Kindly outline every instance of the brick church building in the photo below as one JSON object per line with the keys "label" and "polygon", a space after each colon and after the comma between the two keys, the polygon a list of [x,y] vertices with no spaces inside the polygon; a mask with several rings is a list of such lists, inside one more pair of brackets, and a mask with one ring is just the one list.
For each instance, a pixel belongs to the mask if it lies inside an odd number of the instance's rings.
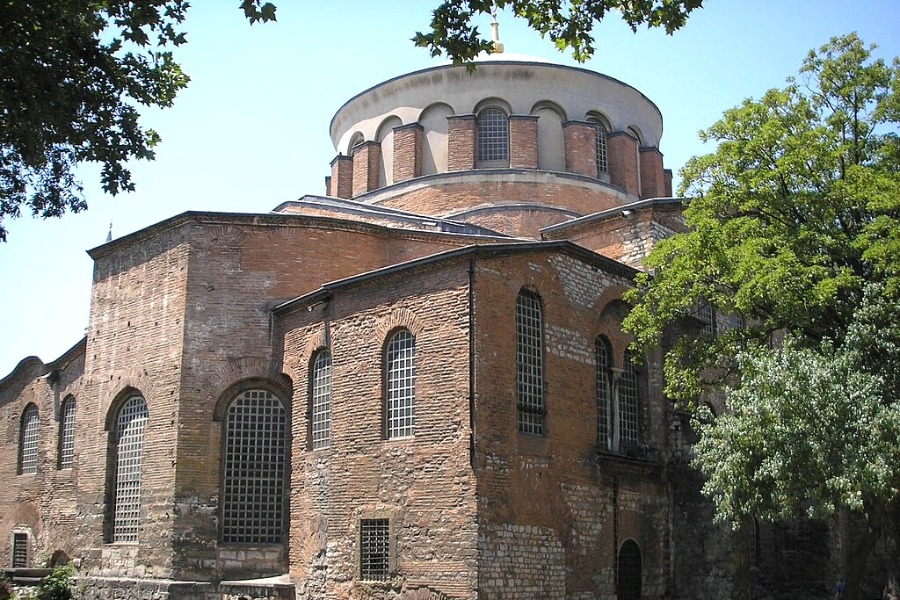
{"label": "brick church building", "polygon": [[661,352],[635,357],[620,323],[629,310],[622,298],[655,242],[684,228],[661,152],[662,116],[652,101],[624,82],[587,70],[498,53],[479,62],[474,74],[448,64],[405,74],[364,91],[341,106],[329,125],[336,153],[323,195],[307,195],[262,214],[186,212],[89,251],[95,265],[87,336],[50,364],[28,357],[0,382],[0,562],[11,571],[69,561],[75,566],[79,594],[86,598],[509,599],[610,600],[738,597],[756,566],[758,530],[737,536],[713,525],[685,459],[690,431],[662,392]]}

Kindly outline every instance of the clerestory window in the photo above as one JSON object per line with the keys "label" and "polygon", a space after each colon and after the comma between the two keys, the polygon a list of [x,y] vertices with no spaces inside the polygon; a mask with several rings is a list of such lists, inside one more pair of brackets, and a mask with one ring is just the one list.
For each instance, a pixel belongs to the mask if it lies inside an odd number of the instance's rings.
{"label": "clerestory window", "polygon": [[72,467],[74,462],[75,432],[75,412],[76,402],[74,397],[69,396],[64,400],[60,410],[59,453],[58,465],[60,469],[68,469]]}
{"label": "clerestory window", "polygon": [[19,457],[19,474],[33,474],[37,472],[38,460],[39,432],[40,428],[38,408],[33,404],[29,404],[23,413],[20,424]]}
{"label": "clerestory window", "polygon": [[509,163],[509,119],[506,113],[498,108],[486,108],[479,113],[476,120],[477,136],[477,162],[481,165],[504,162]]}
{"label": "clerestory window", "polygon": [[597,443],[600,450],[610,450],[611,434],[614,429],[612,425],[615,415],[612,404],[612,368],[610,344],[605,337],[600,336],[596,339],[595,348],[596,378],[596,396],[598,415],[598,421],[597,425],[598,435]]}
{"label": "clerestory window", "polygon": [[540,298],[534,294],[524,290],[518,294],[516,306],[516,365],[518,430],[523,433],[543,435],[545,430],[545,406],[544,391],[543,322]]}
{"label": "clerestory window", "polygon": [[328,447],[330,443],[332,377],[332,361],[331,354],[326,348],[316,353],[312,363],[310,382],[310,437],[312,449],[316,450]]}
{"label": "clerestory window", "polygon": [[415,429],[416,348],[415,336],[405,328],[393,334],[388,341],[385,351],[385,390],[386,394],[385,417],[385,432],[388,439],[414,435]]}

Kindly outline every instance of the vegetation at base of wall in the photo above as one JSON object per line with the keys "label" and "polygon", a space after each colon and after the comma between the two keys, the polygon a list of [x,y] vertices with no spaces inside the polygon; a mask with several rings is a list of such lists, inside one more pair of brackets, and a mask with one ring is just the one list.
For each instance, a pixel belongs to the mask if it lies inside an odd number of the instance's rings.
{"label": "vegetation at base of wall", "polygon": [[43,578],[38,585],[21,598],[21,600],[68,600],[72,599],[71,580],[75,570],[69,565],[62,565],[55,568],[50,574]]}
{"label": "vegetation at base of wall", "polygon": [[[858,537],[846,569],[846,599],[855,600],[867,558],[882,532],[900,522],[900,454],[900,259],[900,58],[889,64],[872,58],[872,49],[851,33],[809,53],[796,80],[732,109],[700,136],[719,145],[714,153],[691,159],[682,170],[682,191],[692,197],[684,217],[691,230],[658,243],[644,264],[655,273],[641,275],[630,297],[636,304],[624,323],[643,349],[665,341],[666,394],[691,407],[710,389],[725,388],[730,412],[697,426],[701,434],[695,465],[709,478],[704,491],[716,501],[719,518],[737,523],[748,517],[773,520],[803,513],[824,517],[842,508],[864,517],[870,531]],[[698,335],[698,306],[708,303],[721,315],[742,315],[747,326]],[[900,565],[895,548],[892,564]],[[771,341],[784,336],[783,346]]]}

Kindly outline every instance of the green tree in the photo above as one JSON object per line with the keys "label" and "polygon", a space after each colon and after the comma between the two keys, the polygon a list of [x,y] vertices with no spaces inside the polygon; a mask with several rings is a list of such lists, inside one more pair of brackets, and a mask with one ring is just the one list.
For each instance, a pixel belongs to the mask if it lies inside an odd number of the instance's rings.
{"label": "green tree", "polygon": [[[883,373],[897,371],[897,353],[866,352],[866,360],[850,360],[866,350],[855,331],[865,310],[894,305],[900,293],[900,170],[897,130],[900,95],[900,61],[889,65],[872,58],[870,49],[853,34],[838,38],[807,56],[796,80],[730,110],[700,137],[718,143],[715,152],[690,160],[682,171],[682,191],[692,196],[684,217],[691,230],[659,243],[645,263],[654,274],[641,276],[631,298],[636,304],[625,324],[643,348],[667,339],[665,372],[668,395],[689,404],[709,386],[734,387],[729,400],[741,409],[704,427],[697,463],[711,479],[705,490],[717,501],[721,517],[736,520],[748,515],[769,519],[796,513],[810,501],[821,515],[842,506],[874,519],[870,505],[883,512],[892,505],[884,499],[896,493],[897,481],[882,477],[869,484],[883,487],[868,501],[856,502],[850,494],[836,495],[828,502],[812,493],[806,475],[825,476],[821,464],[828,463],[833,481],[852,481],[859,464],[852,459],[853,443],[838,443],[820,422],[822,403],[852,403],[846,391],[853,385],[860,385],[871,408],[880,403],[890,416],[900,388],[896,377],[873,383]],[[799,452],[790,468],[778,469],[753,457],[765,456],[771,439],[764,433],[788,433],[789,429],[809,434],[809,452]],[[743,315],[749,326],[727,329],[716,335],[676,335],[705,302],[721,314]],[[835,408],[842,417],[859,419],[845,424],[882,435],[871,415],[851,414],[848,406]],[[781,350],[768,350],[775,332],[785,332],[790,342]],[[805,398],[807,410],[795,410],[804,389],[817,390],[815,398]],[[757,501],[768,492],[772,502],[764,506]],[[780,377],[767,384],[761,372]],[[748,499],[754,485],[760,485],[758,494]],[[877,327],[892,331],[883,320]]]}
{"label": "green tree", "polygon": [[[73,171],[78,162],[100,163],[103,189],[111,194],[135,189],[126,162],[132,159],[152,159],[159,135],[139,123],[139,106],[169,107],[189,80],[174,59],[171,49],[186,42],[185,33],[179,30],[189,6],[185,0],[9,0],[0,11],[0,240],[6,241],[3,217],[16,217],[25,209],[40,217],[57,217],[68,211],[78,212],[88,207]],[[275,20],[275,6],[258,0],[243,0],[241,6],[250,22]]]}
{"label": "green tree", "polygon": [[429,48],[434,56],[445,54],[456,64],[472,61],[480,52],[492,52],[493,43],[482,36],[472,21],[479,16],[508,8],[518,17],[525,19],[531,28],[550,39],[560,50],[570,49],[575,59],[583,62],[594,53],[593,27],[610,13],[617,14],[634,30],[644,23],[651,27],[663,27],[669,35],[684,25],[690,12],[702,6],[702,0],[642,0],[637,2],[625,0],[449,0],[441,3],[434,11],[430,31],[426,33],[418,32],[413,39],[417,45]]}

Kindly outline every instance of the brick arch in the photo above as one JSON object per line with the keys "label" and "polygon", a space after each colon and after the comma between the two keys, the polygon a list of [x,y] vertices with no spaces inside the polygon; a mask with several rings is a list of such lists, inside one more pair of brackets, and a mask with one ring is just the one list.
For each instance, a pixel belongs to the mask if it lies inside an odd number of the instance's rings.
{"label": "brick arch", "polygon": [[305,365],[316,352],[322,349],[330,347],[328,338],[327,325],[322,324],[318,330],[308,337],[302,355],[298,358],[298,363],[294,368],[306,368]]}
{"label": "brick arch", "polygon": [[373,333],[376,339],[386,340],[388,334],[399,328],[406,328],[417,338],[424,329],[424,325],[417,315],[405,308],[395,308],[390,314],[385,317],[380,318],[375,324]]}
{"label": "brick arch", "polygon": [[282,403],[288,416],[291,415],[293,396],[293,385],[290,379],[285,375],[279,381],[267,378],[251,377],[235,381],[221,392],[216,400],[213,411],[213,420],[217,422],[223,421],[227,410],[232,401],[245,391],[259,389],[268,391],[277,397]]}
{"label": "brick arch", "polygon": [[225,390],[232,386],[235,382],[248,379],[269,380],[280,389],[287,391],[292,389],[292,382],[291,377],[277,366],[267,359],[255,357],[243,357],[241,358],[229,359],[227,363],[219,365],[211,374],[209,378],[209,390],[206,398],[211,401],[220,397]]}

